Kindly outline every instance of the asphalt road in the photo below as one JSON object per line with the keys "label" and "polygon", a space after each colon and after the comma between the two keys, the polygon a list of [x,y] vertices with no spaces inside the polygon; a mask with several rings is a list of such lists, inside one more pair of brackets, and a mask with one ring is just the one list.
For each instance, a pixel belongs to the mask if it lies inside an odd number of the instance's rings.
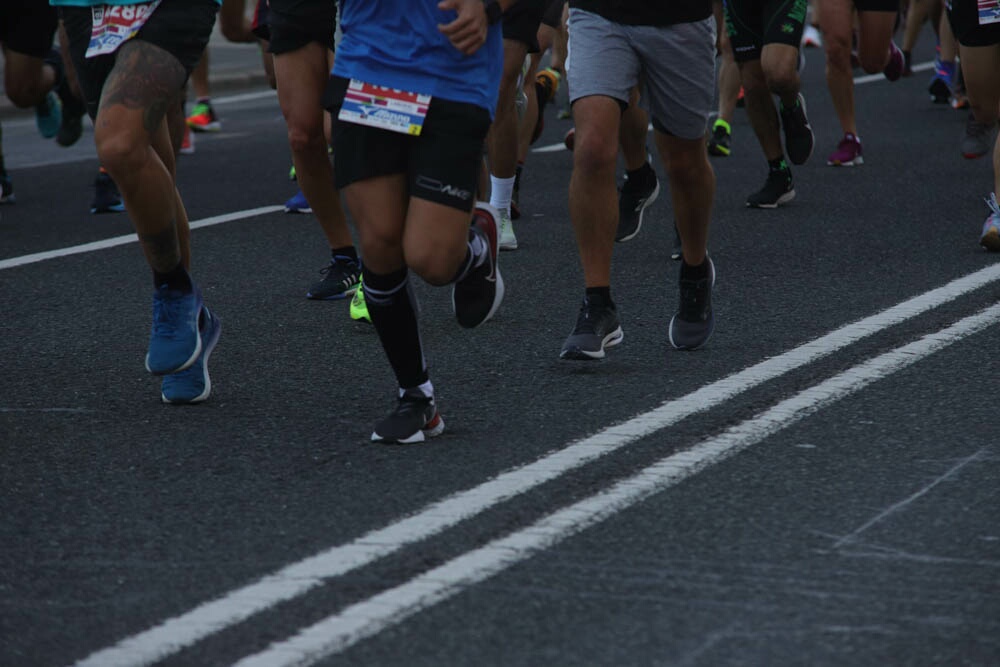
{"label": "asphalt road", "polygon": [[[213,397],[194,408],[161,405],[157,381],[144,372],[151,283],[126,214],[88,214],[95,163],[91,133],[68,151],[37,139],[30,118],[4,121],[4,149],[19,203],[0,209],[0,662],[4,665],[566,665],[1000,665],[1000,453],[995,434],[1000,264],[976,245],[992,180],[989,162],[961,158],[964,114],[927,101],[927,70],[897,83],[862,78],[856,91],[866,164],[851,170],[824,165],[839,136],[817,52],[811,50],[803,80],[818,147],[810,163],[794,170],[798,198],[776,211],[748,210],[743,199],[763,182],[765,165],[743,111],[737,111],[733,156],[712,160],[719,178],[710,247],[718,269],[716,334],[705,349],[689,354],[670,349],[665,328],[678,299],[668,196],[655,203],[637,240],[616,247],[613,287],[626,338],[602,363],[562,362],[557,354],[574,321],[583,288],[566,206],[571,154],[557,150],[532,153],[524,178],[518,250],[500,257],[509,293],[494,322],[470,333],[451,317],[449,291],[419,284],[423,337],[447,432],[424,446],[392,447],[369,444],[371,425],[391,407],[394,382],[371,327],[350,321],[345,302],[312,303],[303,296],[327,258],[322,236],[312,216],[283,214],[275,208],[293,193],[283,120],[268,90],[217,99],[224,131],[199,138],[196,155],[182,157],[178,181],[195,229],[193,273],[224,327],[212,361]],[[550,110],[539,148],[557,146],[569,125]],[[916,61],[933,56],[925,39]]]}

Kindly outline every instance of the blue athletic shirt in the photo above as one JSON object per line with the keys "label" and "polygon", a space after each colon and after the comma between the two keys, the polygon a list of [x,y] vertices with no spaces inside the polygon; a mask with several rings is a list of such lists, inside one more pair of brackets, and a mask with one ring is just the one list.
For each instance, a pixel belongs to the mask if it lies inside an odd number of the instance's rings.
{"label": "blue athletic shirt", "polygon": [[495,110],[503,63],[502,29],[499,24],[490,27],[486,43],[470,56],[463,55],[438,29],[438,25],[450,23],[458,16],[454,10],[444,11],[437,9],[438,0],[341,0],[340,22],[343,38],[337,48],[333,70],[334,75],[377,85],[430,95],[451,101],[473,104],[488,110],[492,119]]}
{"label": "blue athletic shirt", "polygon": [[[108,5],[119,6],[126,6],[140,4],[149,0],[48,0],[49,4],[55,6],[70,6],[87,7]],[[221,6],[223,0],[214,0]],[[170,0],[161,0],[164,2],[170,2]],[[7,0],[0,0],[1,3]]]}

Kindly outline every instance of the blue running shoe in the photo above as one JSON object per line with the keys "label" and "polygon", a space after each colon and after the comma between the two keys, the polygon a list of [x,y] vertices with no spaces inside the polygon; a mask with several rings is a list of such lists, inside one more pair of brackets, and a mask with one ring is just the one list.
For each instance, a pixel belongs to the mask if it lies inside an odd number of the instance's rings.
{"label": "blue running shoe", "polygon": [[95,179],[94,186],[95,191],[90,210],[91,214],[96,214],[114,212],[123,212],[125,209],[119,190],[110,175],[103,171],[99,171]]}
{"label": "blue running shoe", "polygon": [[302,191],[300,189],[294,196],[285,202],[285,213],[311,213],[312,210]]}
{"label": "blue running shoe", "polygon": [[161,398],[164,403],[175,404],[192,404],[201,402],[207,399],[211,392],[211,382],[208,369],[209,358],[221,334],[221,321],[211,313],[207,307],[202,307],[199,330],[202,342],[202,350],[195,362],[188,369],[164,376],[161,386]]}
{"label": "blue running shoe", "polygon": [[59,132],[62,121],[62,114],[61,103],[55,92],[49,91],[46,96],[45,100],[35,108],[36,116],[36,123],[39,131],[42,137],[48,139],[55,137]]}
{"label": "blue running shoe", "polygon": [[153,303],[153,322],[146,362],[146,369],[154,375],[165,375],[182,371],[194,364],[202,350],[202,341],[199,329],[199,315],[203,307],[202,297],[196,286],[191,294],[169,289],[166,285],[162,285],[154,292]]}

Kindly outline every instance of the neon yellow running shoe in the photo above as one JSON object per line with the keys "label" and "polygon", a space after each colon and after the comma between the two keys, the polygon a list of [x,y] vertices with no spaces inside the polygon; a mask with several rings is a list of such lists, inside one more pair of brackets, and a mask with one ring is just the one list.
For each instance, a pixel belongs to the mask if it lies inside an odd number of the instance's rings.
{"label": "neon yellow running shoe", "polygon": [[352,320],[371,322],[363,292],[363,279],[359,285],[352,298],[350,304],[349,312]]}

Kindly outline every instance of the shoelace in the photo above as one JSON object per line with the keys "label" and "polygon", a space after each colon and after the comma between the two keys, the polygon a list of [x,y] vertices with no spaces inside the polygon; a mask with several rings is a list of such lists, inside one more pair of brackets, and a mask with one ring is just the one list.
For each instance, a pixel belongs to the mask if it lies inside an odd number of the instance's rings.
{"label": "shoelace", "polygon": [[705,319],[706,315],[702,295],[707,293],[707,286],[710,279],[707,277],[702,279],[690,280],[681,279],[679,282],[680,292],[680,319],[687,321],[701,321]]}
{"label": "shoelace", "polygon": [[984,200],[995,216],[1000,216],[1000,205],[997,200],[995,193],[991,193],[989,197],[984,197]]}
{"label": "shoelace", "polygon": [[169,299],[165,298],[158,293],[155,298],[153,326],[153,332],[156,336],[177,340],[183,337],[182,330],[173,325],[182,318],[185,298],[175,298]]}

